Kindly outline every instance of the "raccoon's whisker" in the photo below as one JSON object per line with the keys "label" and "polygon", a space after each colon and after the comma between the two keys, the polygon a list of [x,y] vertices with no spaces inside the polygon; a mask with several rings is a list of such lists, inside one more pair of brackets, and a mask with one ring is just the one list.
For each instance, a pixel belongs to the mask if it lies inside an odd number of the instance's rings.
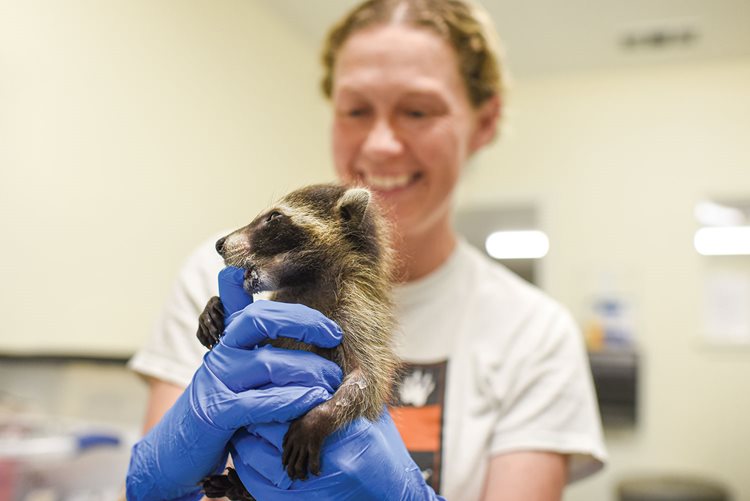
{"label": "raccoon's whisker", "polygon": [[244,252],[240,249],[232,250],[231,248],[228,253],[225,255],[224,259],[227,264],[233,265],[244,262],[243,256]]}

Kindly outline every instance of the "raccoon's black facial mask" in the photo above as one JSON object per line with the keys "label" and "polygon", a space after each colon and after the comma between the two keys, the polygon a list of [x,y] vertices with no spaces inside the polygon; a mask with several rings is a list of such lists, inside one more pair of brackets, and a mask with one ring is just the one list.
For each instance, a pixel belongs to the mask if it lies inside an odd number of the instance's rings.
{"label": "raccoon's black facial mask", "polygon": [[251,253],[260,258],[267,258],[302,248],[309,244],[309,237],[306,231],[294,223],[290,217],[278,211],[273,211],[261,217],[253,230],[249,230],[248,234]]}
{"label": "raccoon's black facial mask", "polygon": [[217,243],[217,249],[228,265],[246,269],[244,287],[250,294],[266,290],[276,290],[287,287],[297,286],[314,279],[315,267],[309,264],[314,261],[310,232],[280,209],[273,209],[257,217],[251,224],[232,233]]}
{"label": "raccoon's black facial mask", "polygon": [[282,214],[272,212],[263,222],[254,234],[250,235],[250,247],[252,251],[252,258],[251,281],[257,290],[277,290],[282,288],[298,286],[315,279],[316,268],[311,264],[317,261],[314,250],[313,240],[307,230],[295,223],[292,218]]}

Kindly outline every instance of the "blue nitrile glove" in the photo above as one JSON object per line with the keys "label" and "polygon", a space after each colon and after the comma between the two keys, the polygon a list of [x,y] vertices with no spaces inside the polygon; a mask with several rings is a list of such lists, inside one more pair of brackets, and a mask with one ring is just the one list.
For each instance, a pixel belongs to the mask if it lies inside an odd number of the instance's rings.
{"label": "blue nitrile glove", "polygon": [[243,287],[244,274],[244,270],[236,267],[226,267],[218,273],[218,282],[219,296],[222,302],[226,321],[225,324],[229,324],[229,319],[232,314],[240,311],[253,302],[253,297],[246,292]]}
{"label": "blue nitrile glove", "polygon": [[[226,444],[237,429],[253,423],[288,422],[328,399],[341,382],[341,369],[335,364],[309,352],[277,349],[269,346],[253,349],[268,338],[288,337],[330,349],[340,343],[342,333],[338,326],[320,313],[304,306],[263,301],[259,301],[233,313],[218,344],[206,354],[190,385],[155,427],[133,447],[126,484],[128,500],[192,500],[201,498],[198,484],[205,476],[223,471],[226,460]],[[221,288],[221,293],[231,295],[226,304],[252,303],[242,289],[230,286]]]}
{"label": "blue nitrile glove", "polygon": [[280,500],[373,501],[391,500],[408,501],[445,500],[436,494],[426,483],[419,468],[411,458],[389,414],[386,410],[379,420],[373,423],[363,418],[359,418],[327,439],[322,451],[321,476],[312,475],[308,480],[290,480],[281,462],[283,438],[288,427],[286,423],[252,425],[238,431],[229,444],[235,468],[247,490],[257,499]]}

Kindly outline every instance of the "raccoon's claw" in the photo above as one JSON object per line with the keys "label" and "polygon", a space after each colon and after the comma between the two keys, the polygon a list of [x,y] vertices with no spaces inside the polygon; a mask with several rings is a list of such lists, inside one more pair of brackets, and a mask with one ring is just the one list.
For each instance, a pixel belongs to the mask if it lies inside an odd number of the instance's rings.
{"label": "raccoon's claw", "polygon": [[228,498],[232,500],[249,501],[255,501],[255,499],[245,488],[236,472],[233,468],[228,468],[226,475],[213,475],[204,478],[201,483],[204,493],[207,498]]}
{"label": "raccoon's claw", "polygon": [[213,296],[208,302],[199,318],[199,324],[197,333],[197,337],[202,345],[210,349],[218,343],[224,329],[224,315],[223,306],[219,297]]}
{"label": "raccoon's claw", "polygon": [[305,416],[292,422],[284,438],[282,458],[282,463],[286,470],[289,477],[293,480],[297,479],[306,480],[309,472],[315,475],[320,475],[320,456],[324,437],[305,420]]}

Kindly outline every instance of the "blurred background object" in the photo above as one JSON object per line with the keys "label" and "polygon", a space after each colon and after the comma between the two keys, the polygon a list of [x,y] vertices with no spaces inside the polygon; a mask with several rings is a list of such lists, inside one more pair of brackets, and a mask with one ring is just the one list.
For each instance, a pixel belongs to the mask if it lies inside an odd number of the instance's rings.
{"label": "blurred background object", "polygon": [[618,501],[730,501],[730,494],[726,487],[714,481],[696,477],[669,475],[655,475],[629,478],[621,481],[618,485]]}
{"label": "blurred background object", "polygon": [[122,361],[53,357],[1,357],[0,362],[0,500],[7,501],[114,501],[121,495],[131,447],[139,435],[139,423],[142,418],[146,399],[145,389],[136,376],[125,369]]}

